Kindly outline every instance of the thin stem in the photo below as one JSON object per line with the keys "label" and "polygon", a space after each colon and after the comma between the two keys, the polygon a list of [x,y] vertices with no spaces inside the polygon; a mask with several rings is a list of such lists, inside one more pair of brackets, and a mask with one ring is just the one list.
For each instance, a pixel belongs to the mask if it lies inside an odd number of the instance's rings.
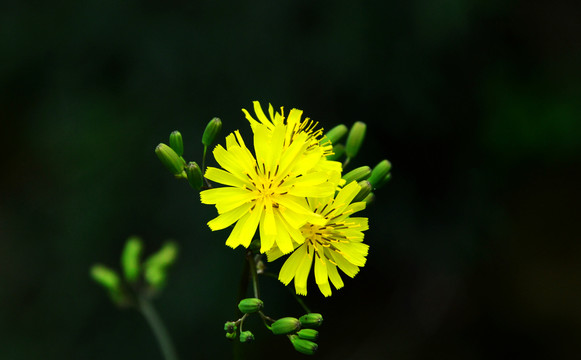
{"label": "thin stem", "polygon": [[147,321],[159,345],[165,359],[166,360],[177,360],[178,358],[170,337],[168,332],[161,319],[150,301],[139,295],[138,299],[139,305],[139,309]]}
{"label": "thin stem", "polygon": [[256,267],[256,263],[253,255],[251,251],[248,251],[246,256],[249,264],[250,269],[250,273],[252,277],[253,287],[254,297],[260,299],[260,296],[258,283],[258,279]]}
{"label": "thin stem", "polygon": [[205,163],[207,150],[207,146],[205,144],[204,147],[202,161],[202,165],[201,170],[203,177],[204,181],[206,184],[207,188],[212,188],[212,186],[208,180],[209,179],[206,179],[204,175],[205,173]]}

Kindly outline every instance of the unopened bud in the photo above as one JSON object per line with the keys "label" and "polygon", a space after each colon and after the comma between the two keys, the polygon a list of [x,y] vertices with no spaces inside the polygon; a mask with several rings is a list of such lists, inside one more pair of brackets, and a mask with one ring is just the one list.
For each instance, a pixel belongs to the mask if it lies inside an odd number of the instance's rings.
{"label": "unopened bud", "polygon": [[318,336],[318,331],[313,329],[302,329],[296,333],[302,339],[313,341],[317,340]]}
{"label": "unopened bud", "polygon": [[371,185],[368,180],[363,180],[358,183],[361,188],[359,192],[354,198],[351,202],[357,202],[362,201],[368,196],[372,189]]}
{"label": "unopened bud", "polygon": [[321,314],[317,313],[311,313],[304,315],[299,318],[302,327],[307,328],[313,328],[317,327],[321,325],[323,321],[323,317]]}
{"label": "unopened bud", "polygon": [[185,165],[185,161],[170,147],[165,144],[161,143],[156,147],[155,151],[159,159],[168,170],[173,174],[177,176],[181,175],[183,171]]}
{"label": "unopened bud", "polygon": [[254,340],[254,335],[249,331],[242,331],[240,334],[240,342],[244,343],[245,342],[250,342]]}
{"label": "unopened bud", "polygon": [[334,127],[326,133],[325,133],[324,137],[331,141],[332,144],[335,144],[340,140],[347,134],[348,130],[347,126],[343,124],[341,124]]}
{"label": "unopened bud", "polygon": [[370,167],[368,166],[364,166],[357,168],[349,172],[342,177],[346,182],[347,185],[353,181],[358,181],[364,180],[368,178],[372,172]]}
{"label": "unopened bud", "polygon": [[274,322],[271,326],[271,331],[276,335],[282,335],[291,333],[296,331],[301,328],[301,324],[299,320],[295,318],[291,317],[284,317]]}
{"label": "unopened bud", "polygon": [[346,153],[349,158],[354,158],[357,154],[364,140],[365,135],[366,131],[366,124],[360,121],[354,123],[350,131],[346,142],[345,149]]}
{"label": "unopened bud", "polygon": [[391,178],[391,173],[388,173],[382,180],[377,183],[376,188],[380,188],[388,182]]}
{"label": "unopened bud", "polygon": [[134,282],[138,279],[141,269],[140,257],[143,249],[143,245],[141,239],[135,236],[128,239],[123,250],[121,258],[121,262],[122,268],[124,272],[125,279],[130,282]]}
{"label": "unopened bud", "polygon": [[375,196],[372,192],[368,194],[363,200],[368,205],[372,204],[375,200]]}
{"label": "unopened bud", "polygon": [[381,183],[385,177],[389,174],[391,167],[391,163],[387,160],[383,160],[374,167],[368,180],[371,184],[373,188],[377,188],[377,185]]}
{"label": "unopened bud", "polygon": [[120,291],[120,279],[116,272],[108,268],[103,265],[97,264],[99,265],[94,265],[91,269],[91,277],[98,283],[107,289],[111,291]]}
{"label": "unopened bud", "polygon": [[326,157],[327,160],[336,161],[341,158],[344,154],[345,152],[345,148],[343,144],[338,144],[333,146],[333,154]]}
{"label": "unopened bud", "polygon": [[248,298],[241,300],[239,304],[238,305],[239,310],[243,313],[247,314],[256,312],[262,309],[264,305],[263,301],[257,298]]}
{"label": "unopened bud", "polygon": [[200,167],[199,166],[196,162],[189,162],[185,169],[188,181],[191,187],[195,189],[195,190],[199,190],[202,188],[203,184],[203,179]]}
{"label": "unopened bud", "polygon": [[229,333],[236,332],[237,328],[237,327],[236,323],[232,321],[227,321],[224,326],[224,330]]}
{"label": "unopened bud", "polygon": [[176,152],[178,156],[182,156],[184,148],[183,147],[183,143],[182,136],[180,132],[176,130],[171,133],[169,139],[170,147]]}
{"label": "unopened bud", "polygon": [[235,332],[231,333],[226,333],[226,338],[230,340],[234,340],[236,338],[237,334],[238,333]]}
{"label": "unopened bud", "polygon": [[296,335],[292,335],[291,337],[290,335],[290,340],[295,350],[303,354],[309,355],[313,355],[317,350],[319,346],[315,343],[311,341],[303,339]]}
{"label": "unopened bud", "polygon": [[203,134],[202,138],[202,142],[205,146],[209,146],[213,143],[220,132],[222,127],[222,123],[220,119],[216,117],[215,117],[208,123]]}
{"label": "unopened bud", "polygon": [[144,272],[145,278],[149,284],[157,288],[164,287],[167,276],[167,268],[174,263],[177,257],[178,250],[177,245],[173,242],[169,241],[164,244],[160,250],[149,257],[144,263]]}

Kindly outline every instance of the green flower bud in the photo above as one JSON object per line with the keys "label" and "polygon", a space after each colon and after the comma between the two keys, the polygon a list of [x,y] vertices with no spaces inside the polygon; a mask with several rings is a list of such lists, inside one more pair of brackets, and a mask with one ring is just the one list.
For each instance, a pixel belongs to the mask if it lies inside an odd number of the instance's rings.
{"label": "green flower bud", "polygon": [[299,320],[303,328],[313,328],[317,327],[321,325],[323,321],[323,318],[321,314],[317,313],[310,313],[300,317]]}
{"label": "green flower bud", "polygon": [[345,181],[346,179],[346,184],[348,184],[353,181],[359,181],[364,180],[368,178],[372,172],[370,167],[368,166],[363,166],[358,168],[357,168],[349,172],[342,177]]}
{"label": "green flower bud", "polygon": [[344,154],[345,152],[345,148],[343,144],[338,144],[333,146],[333,153],[335,154],[327,156],[327,160],[336,161],[341,158]]}
{"label": "green flower bud", "polygon": [[295,318],[291,317],[284,317],[274,322],[271,326],[271,331],[276,335],[282,335],[292,333],[300,329],[301,328],[301,324],[299,320]]}
{"label": "green flower bud", "polygon": [[120,279],[117,273],[101,264],[97,264],[92,267],[90,273],[92,278],[98,283],[108,290],[113,291],[120,291]]}
{"label": "green flower bud", "polygon": [[332,144],[335,144],[340,140],[347,134],[348,130],[347,126],[343,124],[341,124],[334,127],[330,130],[324,135],[327,139],[331,141]]}
{"label": "green flower bud", "polygon": [[176,130],[171,133],[169,139],[170,147],[176,152],[178,156],[182,156],[184,148],[183,147],[183,143],[182,136],[180,132]]}
{"label": "green flower bud", "polygon": [[382,180],[377,183],[376,188],[380,188],[388,182],[391,178],[391,173],[388,173]]}
{"label": "green flower bud", "polygon": [[354,123],[348,135],[345,148],[347,156],[350,158],[354,158],[357,154],[363,142],[365,136],[366,130],[366,124],[359,121]]}
{"label": "green flower bud", "polygon": [[313,341],[317,340],[318,336],[318,331],[313,329],[302,329],[296,333],[302,339]]}
{"label": "green flower bud", "polygon": [[180,176],[182,173],[185,165],[185,161],[170,147],[165,144],[161,143],[156,147],[155,151],[159,159],[163,164],[170,172],[176,176]]}
{"label": "green flower bud", "polygon": [[290,340],[295,350],[303,354],[309,355],[313,355],[317,350],[319,346],[315,343],[311,341],[303,339],[295,335],[291,335],[293,336],[290,336]]}
{"label": "green flower bud", "polygon": [[372,192],[368,194],[363,200],[368,205],[372,204],[375,200],[375,196]]}
{"label": "green flower bud", "polygon": [[244,343],[245,342],[250,342],[254,340],[254,335],[249,331],[244,331],[240,333],[240,342]]}
{"label": "green flower bud", "polygon": [[238,305],[239,310],[243,313],[247,314],[256,312],[262,309],[264,305],[263,301],[257,298],[248,298],[241,300],[239,304]]}
{"label": "green flower bud", "polygon": [[209,146],[213,143],[220,132],[222,127],[222,123],[220,119],[216,117],[215,117],[208,123],[203,134],[202,138],[202,142],[205,146]]}
{"label": "green flower bud", "polygon": [[151,255],[143,264],[145,279],[150,285],[156,288],[164,287],[167,276],[167,268],[174,263],[177,257],[178,250],[177,245],[173,242],[170,241],[165,243],[159,251]]}
{"label": "green flower bud", "polygon": [[130,282],[135,282],[138,278],[141,270],[140,257],[143,249],[143,245],[141,239],[135,236],[128,239],[123,250],[121,258],[121,262],[122,268],[124,272],[125,279]]}
{"label": "green flower bud", "polygon": [[352,202],[355,202],[362,201],[368,196],[372,189],[371,185],[368,180],[364,180],[357,183],[360,185],[361,189],[357,195],[355,197]]}
{"label": "green flower bud", "polygon": [[203,177],[200,168],[196,162],[189,162],[185,169],[188,181],[191,187],[196,190],[200,190],[202,188],[203,184]]}
{"label": "green flower bud", "polygon": [[391,167],[391,163],[387,160],[383,160],[374,167],[368,180],[371,184],[373,188],[377,188],[377,185],[389,174]]}
{"label": "green flower bud", "polygon": [[235,332],[231,333],[226,333],[226,338],[230,340],[234,340],[236,338],[237,334],[238,333]]}
{"label": "green flower bud", "polygon": [[228,332],[229,333],[236,332],[237,330],[237,326],[235,322],[229,321],[227,322],[226,322],[224,326],[224,330]]}

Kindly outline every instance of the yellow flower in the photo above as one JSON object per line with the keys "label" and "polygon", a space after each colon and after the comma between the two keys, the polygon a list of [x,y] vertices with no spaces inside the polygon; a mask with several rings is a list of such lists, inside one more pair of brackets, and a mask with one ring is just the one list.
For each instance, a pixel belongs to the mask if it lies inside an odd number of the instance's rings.
{"label": "yellow flower", "polygon": [[226,137],[226,149],[219,144],[212,152],[218,164],[224,169],[209,167],[205,174],[205,178],[227,186],[206,190],[200,193],[202,203],[216,205],[219,216],[207,223],[212,230],[220,230],[236,223],[225,244],[234,248],[240,245],[248,247],[258,227],[261,241],[261,252],[265,252],[275,247],[282,253],[290,253],[294,248],[294,243],[304,243],[304,237],[299,229],[307,222],[318,224],[324,221],[322,217],[310,210],[305,197],[323,197],[332,195],[337,183],[330,180],[328,170],[316,168],[320,161],[320,156],[308,150],[312,143],[307,132],[296,132],[289,141],[288,125],[281,121],[271,126],[253,126],[255,157],[246,146],[238,131]]}
{"label": "yellow flower", "polygon": [[[305,239],[288,258],[282,267],[279,274],[279,280],[287,286],[294,279],[296,294],[307,295],[307,279],[314,260],[315,281],[325,297],[332,294],[329,279],[336,289],[340,289],[344,284],[339,274],[337,267],[350,277],[354,277],[365,264],[369,246],[363,243],[364,231],[368,229],[368,219],[363,217],[349,217],[354,213],[364,209],[365,202],[350,203],[360,190],[360,186],[354,181],[347,185],[337,193],[336,197],[331,196],[326,198],[308,198],[309,205],[314,212],[321,215],[325,219],[324,223],[305,223],[300,230]],[[284,254],[275,248],[267,253],[270,262]]]}

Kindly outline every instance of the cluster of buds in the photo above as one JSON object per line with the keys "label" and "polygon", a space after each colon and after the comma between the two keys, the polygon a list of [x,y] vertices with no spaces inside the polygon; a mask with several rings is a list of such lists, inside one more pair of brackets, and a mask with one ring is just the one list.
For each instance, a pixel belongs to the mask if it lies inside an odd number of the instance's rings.
{"label": "cluster of buds", "polygon": [[[321,142],[330,141],[333,145],[333,150],[334,154],[326,157],[331,160],[340,160],[344,157],[343,166],[344,169],[358,153],[366,135],[366,124],[362,122],[358,121],[349,130],[346,125],[342,124],[336,126],[327,132]],[[352,170],[341,177],[348,183],[356,180],[362,189],[353,201],[364,201],[369,204],[375,199],[374,191],[380,188],[388,182],[391,178],[391,163],[385,159],[378,163],[375,167],[362,166]],[[338,142],[343,139],[347,134],[347,138],[345,144]]]}
{"label": "cluster of buds", "polygon": [[117,305],[123,307],[132,306],[136,306],[136,297],[140,295],[142,296],[151,297],[159,293],[167,283],[167,276],[169,267],[174,263],[177,257],[178,251],[177,245],[173,242],[169,241],[163,244],[160,250],[152,254],[142,262],[141,257],[143,250],[143,243],[141,239],[135,236],[131,236],[127,241],[121,255],[121,265],[123,276],[121,276],[115,271],[101,264],[97,264],[92,267],[90,271],[92,278],[98,283],[105,288],[113,302]]}
{"label": "cluster of buds", "polygon": [[296,351],[304,354],[311,355],[317,351],[318,347],[316,341],[318,337],[318,331],[314,329],[318,327],[322,324],[323,319],[322,315],[317,313],[309,313],[304,315],[299,318],[289,317],[284,317],[276,320],[264,314],[262,310],[264,307],[264,302],[257,298],[247,298],[239,301],[238,308],[243,314],[241,318],[235,321],[229,321],[225,323],[224,328],[226,332],[226,339],[235,340],[239,332],[239,341],[243,343],[254,340],[254,336],[252,332],[243,330],[244,321],[252,314],[258,314],[262,319],[266,327],[275,335],[286,335]]}
{"label": "cluster of buds", "polygon": [[201,168],[196,161],[187,162],[183,157],[184,149],[182,137],[180,131],[174,131],[170,134],[169,141],[169,145],[161,143],[155,148],[155,152],[162,163],[177,179],[187,179],[192,188],[199,191],[205,188],[203,175],[206,153],[209,146],[214,143],[215,139],[221,131],[222,123],[220,119],[216,117],[208,123],[202,136],[202,143],[204,146],[202,164]]}

